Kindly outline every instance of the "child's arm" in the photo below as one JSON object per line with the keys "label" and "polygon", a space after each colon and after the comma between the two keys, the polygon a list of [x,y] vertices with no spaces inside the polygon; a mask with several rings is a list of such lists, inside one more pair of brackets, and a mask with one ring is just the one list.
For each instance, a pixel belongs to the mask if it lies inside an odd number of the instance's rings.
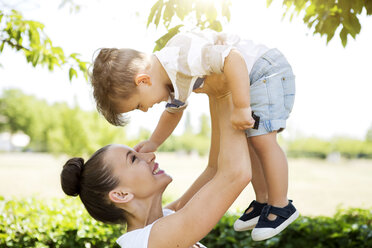
{"label": "child's arm", "polygon": [[138,144],[134,147],[134,150],[141,152],[153,152],[169,137],[176,127],[182,117],[183,111],[180,111],[175,113],[171,113],[166,110],[165,109],[161,116],[157,126],[153,133],[152,134],[149,140],[144,141]]}
{"label": "child's arm", "polygon": [[231,121],[234,128],[242,130],[252,128],[254,124],[254,119],[252,118],[250,104],[250,82],[248,70],[247,70],[245,61],[240,52],[233,48],[225,59],[224,66],[224,73],[229,84],[232,95],[233,105],[234,107],[231,116]]}

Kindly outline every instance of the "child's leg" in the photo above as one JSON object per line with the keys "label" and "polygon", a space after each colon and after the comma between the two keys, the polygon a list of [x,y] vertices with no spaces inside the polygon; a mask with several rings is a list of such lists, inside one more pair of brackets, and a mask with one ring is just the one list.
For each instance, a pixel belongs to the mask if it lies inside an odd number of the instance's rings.
{"label": "child's leg", "polygon": [[[272,132],[267,134],[258,136],[250,137],[250,142],[259,159],[260,160],[266,181],[268,194],[268,204],[277,207],[285,207],[288,203],[287,195],[288,187],[288,166],[286,157],[283,151],[277,142],[276,136],[278,132]],[[275,215],[270,214],[268,219],[275,219]],[[253,173],[253,178],[255,176]]]}
{"label": "child's leg", "polygon": [[[268,194],[267,185],[262,166],[259,158],[251,143],[250,139],[248,138],[249,151],[250,153],[252,169],[252,180],[251,180],[255,194],[256,200],[257,201],[261,203],[267,203],[268,201]],[[248,212],[252,209],[248,209],[248,211],[246,212]]]}
{"label": "child's leg", "polygon": [[256,197],[256,200],[251,202],[247,208],[243,213],[240,218],[235,221],[234,226],[234,230],[239,231],[244,231],[253,229],[257,224],[263,208],[267,205],[268,195],[267,189],[266,182],[260,161],[249,140],[247,138],[249,150],[252,168],[252,182]]}

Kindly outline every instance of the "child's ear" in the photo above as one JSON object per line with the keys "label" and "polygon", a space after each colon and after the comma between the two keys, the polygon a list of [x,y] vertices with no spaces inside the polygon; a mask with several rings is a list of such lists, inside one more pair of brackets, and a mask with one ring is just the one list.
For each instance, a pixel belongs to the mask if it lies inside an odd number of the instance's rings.
{"label": "child's ear", "polygon": [[135,82],[137,86],[142,83],[144,83],[150,86],[151,85],[152,85],[150,76],[147,74],[138,74],[135,79]]}
{"label": "child's ear", "polygon": [[132,193],[128,192],[122,192],[121,190],[115,189],[109,192],[109,197],[112,202],[117,203],[127,203],[133,199],[134,197],[134,195]]}

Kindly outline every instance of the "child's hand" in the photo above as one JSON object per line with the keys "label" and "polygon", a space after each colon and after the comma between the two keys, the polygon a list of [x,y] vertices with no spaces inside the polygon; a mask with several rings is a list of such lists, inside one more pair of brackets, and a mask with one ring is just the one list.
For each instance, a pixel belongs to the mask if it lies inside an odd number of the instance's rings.
{"label": "child's hand", "polygon": [[146,153],[149,152],[155,152],[157,150],[158,146],[159,145],[150,140],[145,140],[136,145],[133,149],[138,152]]}
{"label": "child's hand", "polygon": [[231,122],[233,127],[238,130],[243,130],[251,128],[254,126],[255,121],[252,116],[252,112],[251,107],[244,108],[240,108],[234,107],[231,116]]}

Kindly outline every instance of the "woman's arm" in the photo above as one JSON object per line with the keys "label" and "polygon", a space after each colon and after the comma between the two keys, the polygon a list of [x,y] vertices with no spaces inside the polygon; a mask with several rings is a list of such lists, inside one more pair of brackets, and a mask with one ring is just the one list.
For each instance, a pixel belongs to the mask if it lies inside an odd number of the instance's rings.
{"label": "woman's arm", "polygon": [[185,206],[174,214],[160,219],[156,222],[151,230],[148,247],[153,248],[162,247],[160,248],[188,247],[194,244],[205,236],[215,225],[235,200],[251,179],[250,162],[247,141],[244,132],[232,128],[230,121],[230,117],[233,106],[231,96],[216,99],[216,108],[218,112],[218,122],[220,129],[220,146],[218,158],[218,169],[216,175],[207,183],[187,202]]}
{"label": "woman's arm", "polygon": [[201,187],[211,180],[215,176],[217,169],[218,159],[218,155],[220,147],[219,138],[220,140],[220,133],[217,116],[217,112],[215,98],[209,96],[209,103],[211,118],[211,143],[209,155],[208,165],[199,177],[195,181],[185,193],[177,200],[164,207],[176,211],[180,209],[193,197],[195,193],[199,191]]}

